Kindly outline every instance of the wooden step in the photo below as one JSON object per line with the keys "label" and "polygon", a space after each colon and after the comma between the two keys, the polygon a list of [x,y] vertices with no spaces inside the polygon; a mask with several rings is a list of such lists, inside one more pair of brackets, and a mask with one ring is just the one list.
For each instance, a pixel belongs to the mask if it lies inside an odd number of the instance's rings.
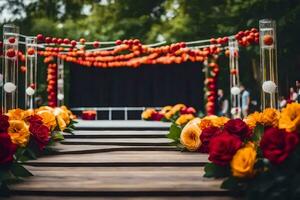
{"label": "wooden step", "polygon": [[21,183],[10,186],[15,195],[43,195],[84,196],[189,196],[227,196],[228,192],[219,188],[221,180],[216,180],[203,178],[203,167],[138,167],[105,167],[101,168],[87,167],[67,167],[63,168],[51,167],[27,167],[35,176],[26,180],[26,184]]}
{"label": "wooden step", "polygon": [[116,151],[118,152],[113,151],[113,152],[96,153],[86,154],[73,154],[60,155],[48,156],[42,157],[36,160],[28,161],[25,165],[38,166],[50,166],[63,167],[74,166],[81,167],[92,167],[123,166],[201,166],[205,165],[208,161],[208,155],[206,154],[186,152],[170,151]]}
{"label": "wooden step", "polygon": [[78,120],[79,123],[77,124],[76,125],[77,130],[169,130],[170,124],[171,123],[163,122],[152,121],[134,120],[130,120],[126,121],[122,120],[110,120],[112,121],[106,120]]}
{"label": "wooden step", "polygon": [[72,135],[68,133],[64,133],[64,137],[67,138],[114,138],[165,138],[168,133],[168,131],[133,131],[135,130],[129,131],[120,130],[118,131],[92,131],[94,130],[87,131],[81,130],[79,131],[77,130],[73,132],[73,135]]}
{"label": "wooden step", "polygon": [[64,145],[59,143],[52,147],[52,149],[53,149],[51,153],[49,153],[50,155],[69,154],[80,154],[101,153],[110,152],[131,151],[178,151],[178,149],[174,146],[169,146],[171,145],[165,146],[149,146],[151,145],[145,146],[130,146],[110,145],[71,145],[73,144]]}
{"label": "wooden step", "polygon": [[72,144],[73,145],[110,145],[129,146],[170,146],[172,140],[171,140],[167,138],[91,138],[93,139],[87,138],[69,138],[62,141],[61,140],[61,144],[68,145]]}

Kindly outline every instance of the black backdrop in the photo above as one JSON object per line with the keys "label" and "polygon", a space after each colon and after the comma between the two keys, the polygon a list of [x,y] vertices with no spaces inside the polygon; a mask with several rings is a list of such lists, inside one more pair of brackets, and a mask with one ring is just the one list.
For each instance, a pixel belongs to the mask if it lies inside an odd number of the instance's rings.
{"label": "black backdrop", "polygon": [[118,106],[122,107],[126,106],[130,107],[135,106],[159,106],[172,105],[178,103],[184,103],[195,107],[198,109],[203,109],[203,82],[204,76],[201,64],[197,63],[185,63],[180,65],[144,65],[139,68],[115,68],[111,69],[91,68],[84,67],[72,64],[70,67],[70,78],[69,105],[72,107],[114,107]]}

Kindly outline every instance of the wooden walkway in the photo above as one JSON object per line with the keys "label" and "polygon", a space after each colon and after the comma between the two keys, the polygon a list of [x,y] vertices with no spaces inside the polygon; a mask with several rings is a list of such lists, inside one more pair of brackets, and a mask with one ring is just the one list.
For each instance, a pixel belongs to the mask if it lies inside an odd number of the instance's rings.
{"label": "wooden walkway", "polygon": [[93,130],[87,130],[86,126],[81,130],[82,126],[76,131],[74,136],[66,135],[66,139],[55,147],[57,151],[54,155],[46,156],[29,162],[26,166],[34,175],[34,176],[21,183],[10,186],[14,195],[8,199],[17,200],[57,200],[62,199],[66,200],[73,199],[77,200],[116,199],[176,199],[204,199],[211,200],[215,199],[226,200],[232,199],[227,191],[218,188],[222,180],[213,180],[203,178],[203,167],[207,160],[207,155],[197,153],[179,152],[173,147],[169,145],[170,141],[164,137],[167,132],[166,127],[159,127],[155,124],[153,130],[148,123],[145,131],[141,125],[137,130],[133,130],[133,125],[128,132],[123,126],[121,130],[117,130],[116,126],[111,131],[107,125],[103,131],[103,126],[97,130],[97,126],[93,125]]}

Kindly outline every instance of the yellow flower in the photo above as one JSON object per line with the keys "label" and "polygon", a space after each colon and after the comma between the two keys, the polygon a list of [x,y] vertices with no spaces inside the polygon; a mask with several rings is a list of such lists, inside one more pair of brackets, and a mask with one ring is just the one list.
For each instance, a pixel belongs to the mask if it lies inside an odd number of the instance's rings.
{"label": "yellow flower", "polygon": [[182,115],[177,119],[175,123],[179,125],[183,125],[187,123],[191,120],[195,118],[194,117],[192,114],[185,114],[183,115]]}
{"label": "yellow flower", "polygon": [[41,110],[37,112],[37,116],[38,114],[41,118],[42,116],[42,120],[44,124],[45,125],[49,128],[53,130],[56,126],[57,125],[56,122],[56,118],[54,114],[53,115],[52,111],[48,110]]}
{"label": "yellow flower", "polygon": [[172,108],[172,106],[165,106],[165,108],[164,106],[160,112],[160,114],[165,114],[171,110]]}
{"label": "yellow flower", "polygon": [[231,162],[231,168],[233,176],[241,178],[246,177],[251,177],[255,174],[254,167],[256,160],[257,153],[255,149],[254,145],[250,144],[251,145],[246,145],[246,146],[238,150],[234,156]]}
{"label": "yellow flower", "polygon": [[60,130],[63,131],[64,131],[67,125],[65,121],[62,117],[63,116],[58,115],[57,118],[57,122]]}
{"label": "yellow flower", "polygon": [[266,108],[263,112],[261,118],[261,123],[265,126],[279,127],[278,126],[280,116],[280,112],[275,109],[271,108]]}
{"label": "yellow flower", "polygon": [[282,110],[279,121],[279,127],[280,129],[284,129],[289,132],[296,131],[294,130],[299,130],[300,126],[300,104],[296,103],[293,103],[289,104]]}
{"label": "yellow flower", "polygon": [[211,120],[213,125],[214,126],[216,127],[220,127],[225,126],[223,125],[229,121],[229,118],[225,117],[218,117],[216,118],[215,118]]}
{"label": "yellow flower", "polygon": [[18,146],[25,147],[29,140],[30,134],[28,125],[22,120],[10,120],[9,123],[10,125],[8,130],[8,134],[9,134],[11,139],[13,143],[17,144]]}
{"label": "yellow flower", "polygon": [[[192,123],[188,123],[183,129],[180,136],[180,140],[181,144],[185,146],[189,151],[196,151],[201,145],[202,144],[200,138],[201,131],[198,125],[196,120]],[[197,119],[199,119],[198,117]]]}
{"label": "yellow flower", "polygon": [[39,107],[36,111],[38,112],[39,111],[49,110],[47,111],[51,111],[55,110],[51,107],[47,106],[43,106]]}
{"label": "yellow flower", "polygon": [[144,119],[149,119],[154,112],[156,112],[155,109],[151,108],[147,108],[149,109],[144,110],[141,116],[143,120]]}
{"label": "yellow flower", "polygon": [[253,113],[247,116],[244,120],[244,121],[250,128],[254,128],[257,124],[258,123],[262,123],[262,113],[256,112]]}
{"label": "yellow flower", "polygon": [[66,125],[70,124],[70,117],[68,113],[64,110],[60,108],[55,108],[54,110],[54,114],[56,117],[60,116],[64,121]]}
{"label": "yellow flower", "polygon": [[7,114],[6,114],[9,118],[9,120],[23,120],[24,118],[24,110],[18,108],[18,109],[9,110]]}
{"label": "yellow flower", "polygon": [[179,111],[183,109],[184,108],[185,108],[187,107],[183,104],[176,104],[171,110],[173,114],[174,114]]}
{"label": "yellow flower", "polygon": [[27,109],[29,110],[25,110],[23,114],[24,119],[25,119],[30,116],[34,115],[34,113],[35,113],[33,109]]}

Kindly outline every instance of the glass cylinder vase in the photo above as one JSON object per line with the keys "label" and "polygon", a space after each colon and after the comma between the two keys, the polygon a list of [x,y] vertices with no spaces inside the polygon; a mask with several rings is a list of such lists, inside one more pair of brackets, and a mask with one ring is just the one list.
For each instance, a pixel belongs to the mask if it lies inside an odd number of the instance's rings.
{"label": "glass cylinder vase", "polygon": [[260,45],[260,67],[262,76],[261,81],[262,79],[262,93],[261,97],[262,109],[269,108],[273,108],[278,109],[278,83],[277,60],[277,55],[276,32],[276,24],[274,20],[264,19],[259,21]]}
{"label": "glass cylinder vase", "polygon": [[18,107],[18,87],[17,89],[18,83],[18,54],[19,32],[19,27],[14,25],[4,25],[3,28],[3,51],[4,55],[3,62],[3,112],[5,113],[9,110],[14,109]]}
{"label": "glass cylinder vase", "polygon": [[26,68],[25,87],[25,109],[33,109],[36,107],[35,104],[35,97],[34,99],[37,89],[37,41],[36,37],[26,37],[25,41],[26,47]]}
{"label": "glass cylinder vase", "polygon": [[231,109],[230,109],[232,117],[235,118],[241,118],[241,114],[240,97],[240,93],[239,82],[240,84],[239,75],[238,55],[239,48],[238,47],[238,43],[234,38],[230,38],[229,41],[229,54],[230,82],[231,105]]}

